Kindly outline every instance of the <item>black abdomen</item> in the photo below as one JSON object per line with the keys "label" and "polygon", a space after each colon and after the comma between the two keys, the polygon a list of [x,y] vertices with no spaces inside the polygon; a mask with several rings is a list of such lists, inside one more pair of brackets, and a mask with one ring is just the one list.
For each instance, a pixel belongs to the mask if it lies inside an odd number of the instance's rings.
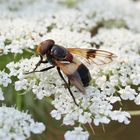
{"label": "black abdomen", "polygon": [[80,64],[77,70],[77,71],[79,74],[82,82],[85,87],[88,86],[91,79],[91,76],[89,71],[87,67],[83,64],[81,64],[81,66]]}

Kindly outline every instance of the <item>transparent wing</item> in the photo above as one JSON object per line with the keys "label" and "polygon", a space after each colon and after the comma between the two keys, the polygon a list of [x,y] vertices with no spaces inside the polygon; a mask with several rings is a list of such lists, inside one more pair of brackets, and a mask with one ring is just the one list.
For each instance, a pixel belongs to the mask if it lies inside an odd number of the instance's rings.
{"label": "transparent wing", "polygon": [[113,59],[114,58],[117,56],[112,53],[107,51],[101,50],[90,49],[74,48],[67,48],[70,53],[77,55],[85,59],[86,59],[87,62],[91,64],[92,63],[96,63],[94,64],[100,65],[110,63]]}

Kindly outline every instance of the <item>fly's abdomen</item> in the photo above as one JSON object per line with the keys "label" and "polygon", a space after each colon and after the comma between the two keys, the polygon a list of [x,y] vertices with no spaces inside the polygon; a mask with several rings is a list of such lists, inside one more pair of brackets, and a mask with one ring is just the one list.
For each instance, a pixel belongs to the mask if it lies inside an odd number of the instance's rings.
{"label": "fly's abdomen", "polygon": [[89,70],[84,64],[80,64],[77,70],[77,71],[79,74],[84,87],[88,86],[91,79],[91,76]]}

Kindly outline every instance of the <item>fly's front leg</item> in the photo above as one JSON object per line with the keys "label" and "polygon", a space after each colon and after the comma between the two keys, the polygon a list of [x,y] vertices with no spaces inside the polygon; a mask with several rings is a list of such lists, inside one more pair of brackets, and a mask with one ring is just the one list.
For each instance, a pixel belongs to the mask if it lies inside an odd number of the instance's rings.
{"label": "fly's front leg", "polygon": [[48,63],[48,61],[47,60],[43,61],[43,58],[40,54],[40,59],[38,63],[37,62],[36,66],[33,71],[35,71],[36,70],[38,66],[40,66],[41,63]]}
{"label": "fly's front leg", "polygon": [[55,67],[56,66],[52,66],[45,68],[38,71],[32,71],[24,74],[29,74],[37,72],[42,72],[47,71]]}
{"label": "fly's front leg", "polygon": [[57,70],[61,78],[64,82],[69,92],[73,99],[74,103],[78,106],[79,106],[76,101],[74,96],[71,90],[69,85],[63,76],[61,72],[59,67],[57,67]]}
{"label": "fly's front leg", "polygon": [[68,78],[68,82],[69,88],[71,85],[71,83],[69,79]]}
{"label": "fly's front leg", "polygon": [[[43,58],[40,54],[40,58],[39,62],[38,62],[33,70],[33,71],[25,73],[26,74],[34,73],[35,72],[40,72],[35,70],[39,67],[37,66],[40,66],[41,63],[48,63],[48,61],[47,60],[43,61]],[[42,72],[42,71],[43,70],[39,71]],[[46,67],[46,69],[47,69],[47,68]]]}

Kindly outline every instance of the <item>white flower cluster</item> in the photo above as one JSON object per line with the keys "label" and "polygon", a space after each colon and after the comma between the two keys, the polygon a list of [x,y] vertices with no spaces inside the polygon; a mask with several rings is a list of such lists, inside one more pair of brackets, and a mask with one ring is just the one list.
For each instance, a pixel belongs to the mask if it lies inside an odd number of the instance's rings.
{"label": "white flower cluster", "polygon": [[45,129],[45,128],[44,124],[39,122],[35,122],[31,117],[32,116],[26,113],[22,112],[21,112],[12,107],[9,107],[3,106],[1,107],[0,108],[0,139],[3,140],[25,140],[31,136],[31,133],[38,134],[42,133]]}
{"label": "white flower cluster", "polygon": [[[24,73],[32,71],[39,60],[39,57],[32,56],[28,59],[22,59],[18,62],[12,61],[5,66],[10,70],[9,77],[6,73],[0,74],[0,85],[6,86],[12,81],[8,78],[14,76],[19,79],[15,81],[15,88],[18,92],[19,90],[32,91],[38,99],[40,99],[54,95],[54,99],[52,103],[55,108],[51,113],[52,117],[58,120],[62,119],[64,125],[74,125],[78,122],[79,124],[94,123],[95,125],[104,124],[108,124],[112,119],[121,123],[128,124],[131,118],[130,114],[123,110],[123,105],[117,110],[115,110],[113,105],[124,100],[132,100],[136,105],[140,105],[140,26],[139,28],[140,20],[140,10],[136,3],[129,0],[118,0],[117,3],[112,0],[82,0],[79,2],[75,0],[76,8],[68,9],[65,5],[61,5],[62,0],[55,0],[52,2],[43,0],[39,1],[29,2],[31,0],[27,0],[22,4],[17,6],[21,8],[17,8],[14,12],[5,7],[5,2],[2,2],[3,12],[1,9],[0,36],[0,50],[8,57],[7,53],[22,53],[26,50],[34,49],[37,44],[47,39],[53,39],[56,43],[66,47],[92,48],[94,43],[99,44],[99,48],[114,53],[118,57],[110,64],[100,66],[90,65],[89,68],[92,76],[92,80],[89,87],[86,88],[86,95],[83,95],[74,88],[76,87],[70,87],[79,105],[79,107],[75,105],[68,91],[64,86],[64,85],[55,68],[47,72],[27,74]],[[66,140],[80,139],[87,140],[89,136],[88,132],[85,131],[80,127],[74,129],[76,130],[66,132],[65,137]],[[49,66],[49,64],[42,64],[38,69],[42,69]],[[3,100],[3,94],[0,88],[0,99]]]}
{"label": "white flower cluster", "polygon": [[[127,124],[131,121],[129,121],[130,116],[129,113],[119,110],[113,110],[113,106],[112,104],[118,101],[120,101],[120,98],[116,96],[111,93],[109,93],[113,95],[108,95],[102,91],[102,92],[96,88],[95,88],[91,86],[87,88],[86,93],[89,94],[84,96],[84,97],[78,97],[82,99],[80,103],[77,97],[76,98],[78,103],[80,104],[81,103],[80,108],[70,103],[73,102],[72,99],[68,98],[65,92],[60,95],[56,96],[55,97],[55,101],[54,99],[53,103],[56,109],[51,112],[52,117],[53,117],[58,120],[61,120],[59,119],[63,118],[63,124],[68,125],[74,125],[76,121],[77,122],[82,123],[82,124],[91,123],[93,119],[93,121],[95,125],[99,125],[100,123],[105,124],[107,124],[111,121],[109,120],[114,120],[122,123],[123,121],[126,125]],[[80,93],[75,93],[78,94],[80,95]]]}

